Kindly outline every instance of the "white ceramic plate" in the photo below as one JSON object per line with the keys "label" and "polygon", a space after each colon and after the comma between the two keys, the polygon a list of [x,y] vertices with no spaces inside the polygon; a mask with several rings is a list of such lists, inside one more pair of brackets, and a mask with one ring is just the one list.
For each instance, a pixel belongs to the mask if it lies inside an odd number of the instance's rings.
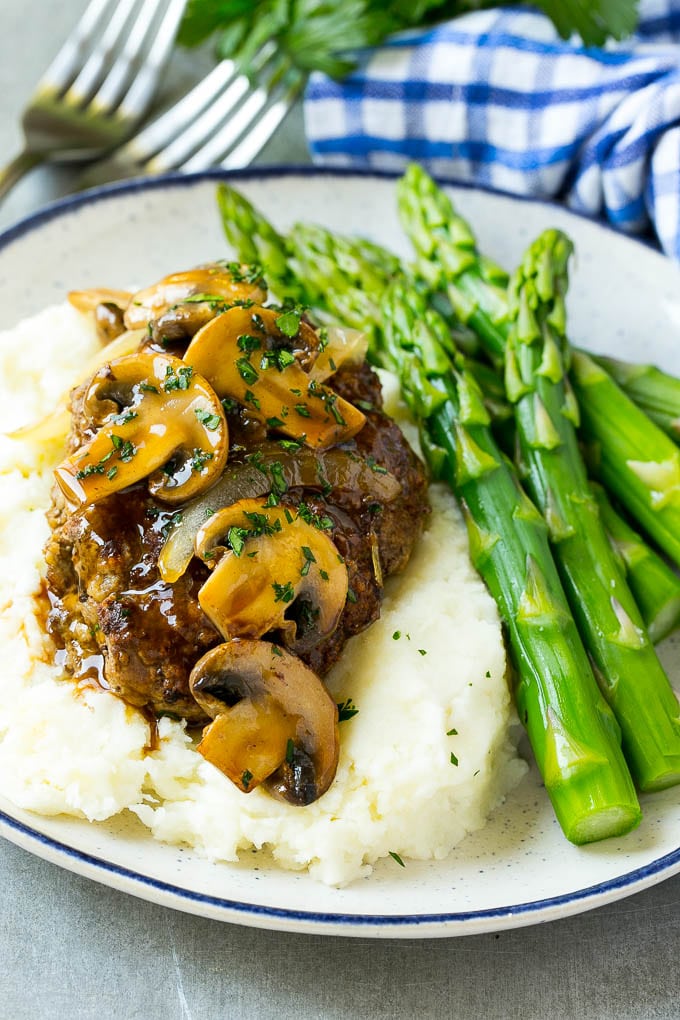
{"label": "white ceramic plate", "polygon": [[[31,852],[97,881],[167,906],[218,919],[274,929],[369,937],[425,937],[470,934],[529,924],[583,911],[636,892],[680,871],[680,794],[676,789],[643,799],[645,818],[639,829],[621,840],[576,849],[564,841],[534,769],[482,831],[467,839],[445,862],[396,864],[388,859],[368,878],[340,891],[319,885],[307,877],[261,866],[212,864],[187,851],[156,843],[134,818],[93,825],[64,817],[44,818],[21,811],[0,797],[0,833]],[[69,288],[99,285],[126,287],[130,280],[150,280],[178,268],[227,254],[214,199],[216,175],[120,185],[57,203],[0,236],[0,306],[5,327],[63,297]],[[669,260],[641,245],[554,206],[454,187],[453,198],[475,226],[482,248],[508,267],[513,265],[530,239],[549,224],[567,229],[577,244],[577,260],[569,300],[573,341],[604,352],[654,360],[680,374],[680,272]],[[275,171],[237,175],[238,185],[282,229],[296,219],[318,221],[333,229],[366,234],[408,255],[408,247],[397,225],[393,180],[372,175]],[[669,642],[662,652],[671,675],[680,681],[680,647]]]}

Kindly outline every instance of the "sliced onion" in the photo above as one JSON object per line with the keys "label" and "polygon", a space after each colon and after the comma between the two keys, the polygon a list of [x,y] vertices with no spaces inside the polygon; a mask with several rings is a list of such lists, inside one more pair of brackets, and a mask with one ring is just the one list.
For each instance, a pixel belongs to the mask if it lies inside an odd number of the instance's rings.
{"label": "sliced onion", "polygon": [[330,325],[327,329],[328,344],[318,355],[309,373],[310,378],[317,382],[322,382],[328,378],[344,363],[362,363],[365,359],[368,347],[368,338],[366,333],[359,330]]}
{"label": "sliced onion", "polygon": [[51,413],[35,422],[30,423],[8,433],[8,438],[38,443],[44,443],[54,441],[62,441],[67,437],[70,426],[71,415],[62,398],[58,406]]}
{"label": "sliced onion", "polygon": [[[8,434],[10,438],[25,441],[39,443],[54,441],[65,441],[70,428],[71,416],[68,408],[70,389],[62,393],[53,410],[35,422],[27,424]],[[113,359],[134,353],[147,333],[146,329],[128,330],[99,350],[87,363],[74,382],[75,387],[90,377],[102,366]]]}
{"label": "sliced onion", "polygon": [[177,581],[186,571],[194,554],[194,540],[200,528],[211,514],[217,510],[246,498],[253,498],[267,493],[270,488],[270,482],[266,475],[252,465],[238,465],[226,470],[218,482],[207,492],[186,504],[181,513],[180,521],[170,533],[159,555],[158,566],[162,580],[171,583]]}
{"label": "sliced onion", "polygon": [[337,491],[358,491],[367,500],[389,503],[401,493],[401,485],[394,475],[379,468],[372,467],[362,458],[347,451],[335,449],[316,453],[303,446],[294,453],[282,451],[274,441],[258,447],[258,463],[262,469],[251,464],[240,464],[227,469],[215,486],[183,508],[179,522],[171,532],[159,555],[158,564],[160,575],[166,582],[173,583],[185,573],[194,554],[194,542],[199,529],[213,512],[246,498],[253,498],[268,494],[272,488],[271,466],[279,465],[282,479],[288,487],[323,490],[328,486]]}

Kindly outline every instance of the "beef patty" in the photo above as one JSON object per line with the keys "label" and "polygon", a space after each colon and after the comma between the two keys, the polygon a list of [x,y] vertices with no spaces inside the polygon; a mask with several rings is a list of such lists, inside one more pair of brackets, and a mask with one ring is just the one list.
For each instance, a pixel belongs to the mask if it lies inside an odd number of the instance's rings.
{"label": "beef patty", "polygon": [[[156,561],[179,508],[168,509],[149,497],[145,484],[138,484],[71,514],[56,490],[49,516],[52,532],[46,548],[48,594],[51,606],[47,626],[60,650],[65,669],[77,678],[87,674],[96,663],[100,682],[133,705],[186,718],[191,725],[206,722],[206,717],[189,692],[189,675],[198,658],[223,640],[199,607],[198,591],[208,574],[207,567],[195,558],[186,573],[172,585],[161,579]],[[290,487],[280,499],[296,509],[304,502],[310,512],[332,520],[331,536],[349,569],[349,597],[335,631],[300,656],[322,677],[338,659],[345,641],[379,617],[383,578],[405,567],[428,512],[425,471],[396,424],[383,413],[380,383],[372,368],[366,365],[341,367],[331,381],[336,393],[362,408],[367,421],[356,437],[339,448],[377,473],[390,472],[401,487],[395,499],[381,502],[367,485],[333,487],[322,479],[322,485]],[[229,414],[230,440],[229,467],[266,450],[273,442],[262,425],[247,418],[242,409]],[[69,444],[73,450],[89,437],[79,431],[81,390],[73,395],[73,429]],[[295,619],[295,602],[288,612]]]}

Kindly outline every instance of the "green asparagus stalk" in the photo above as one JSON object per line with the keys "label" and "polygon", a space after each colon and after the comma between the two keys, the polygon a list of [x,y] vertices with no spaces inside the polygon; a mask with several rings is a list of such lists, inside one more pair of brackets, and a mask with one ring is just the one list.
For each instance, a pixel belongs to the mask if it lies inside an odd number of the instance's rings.
{"label": "green asparagus stalk", "polygon": [[[519,487],[507,461],[500,455],[486,424],[473,423],[480,411],[479,392],[467,367],[450,351],[450,336],[439,319],[429,314],[422,296],[408,284],[409,301],[392,303],[391,328],[380,329],[384,306],[376,279],[374,294],[361,288],[371,273],[333,275],[333,287],[325,289],[323,275],[316,280],[321,254],[332,255],[332,234],[322,239],[299,230],[287,244],[295,253],[295,273],[304,281],[302,301],[310,303],[310,291],[322,296],[324,310],[332,315],[349,308],[355,316],[364,313],[356,295],[363,293],[363,307],[369,309],[369,322],[374,326],[372,345],[374,360],[398,370],[404,396],[421,423],[430,457],[451,483],[458,479],[468,518],[477,562],[502,609],[502,594],[507,588],[506,611],[515,608],[517,618],[508,625],[513,656],[518,665],[517,703],[536,744],[536,753],[565,833],[577,843],[625,832],[636,824],[640,813],[617,741],[618,726],[598,691],[581,643],[561,657],[562,640],[576,632],[547,545],[544,524]],[[470,515],[469,508],[476,505],[475,461],[481,453],[490,455],[494,468],[487,464],[483,485],[486,493],[487,478],[502,479],[500,490],[507,498],[497,503],[498,493],[479,504],[500,518],[500,541],[491,527],[480,526]],[[557,629],[545,632],[544,597],[556,584],[561,602],[551,618]],[[564,715],[570,723],[572,707],[585,728],[572,733],[565,728]],[[497,553],[510,543],[516,557],[508,560]],[[532,635],[545,658],[537,661]],[[561,690],[566,663],[570,686]],[[488,563],[495,564],[499,580],[495,580]],[[547,590],[543,567],[544,557],[549,581]],[[523,642],[528,640],[532,651],[525,654]],[[458,368],[452,373],[452,356]],[[363,325],[355,319],[347,324]]]}
{"label": "green asparagus stalk", "polygon": [[[618,727],[597,686],[559,580],[549,548],[545,523],[520,487],[512,468],[495,443],[479,389],[462,356],[451,356],[442,348],[437,368],[432,354],[439,344],[433,331],[422,348],[413,336],[422,337],[428,317],[424,300],[407,280],[393,282],[383,302],[385,343],[377,354],[386,367],[396,368],[403,380],[403,364],[420,360],[420,369],[402,390],[416,416],[428,405],[432,388],[442,396],[422,424],[430,440],[428,449],[444,452],[434,463],[461,503],[467,522],[472,560],[496,601],[507,631],[516,678],[515,693],[519,714],[526,727],[547,790],[566,837],[578,844],[624,833],[637,824],[639,814],[631,779],[621,752]],[[417,393],[421,378],[426,377],[428,388],[424,393]]]}
{"label": "green asparagus stalk", "polygon": [[478,335],[488,357],[498,364],[502,364],[509,328],[507,291],[508,273],[478,252],[474,236],[468,223],[456,212],[450,199],[420,166],[412,163],[397,184],[397,202],[402,225],[416,250],[418,270],[433,290],[444,290],[460,320]]}
{"label": "green asparagus stalk", "polygon": [[[479,253],[473,233],[468,223],[455,209],[449,197],[420,166],[412,164],[397,185],[398,206],[402,224],[417,251],[417,269],[432,288],[444,291],[460,320],[472,328],[478,336],[488,357],[496,364],[502,363],[509,328],[507,294],[508,275],[503,269]],[[680,380],[652,366],[641,366],[596,355],[596,360],[605,367],[631,398],[665,431],[675,440],[680,442]]]}
{"label": "green asparagus stalk", "polygon": [[[453,487],[466,512],[474,562],[498,604],[508,630],[517,679],[517,703],[558,818],[568,839],[581,844],[628,831],[640,820],[631,780],[619,746],[620,732],[612,714],[600,694],[559,581],[543,521],[520,488],[512,469],[493,439],[479,387],[462,357],[452,349],[445,322],[430,308],[410,280],[396,278],[372,306],[380,309],[381,323],[375,320],[373,359],[398,374],[404,399],[418,420],[430,464]],[[296,228],[291,242],[302,277],[316,287],[320,248],[318,233]],[[336,273],[332,285],[323,294],[324,310],[334,312],[348,304]],[[334,237],[327,233],[322,249],[329,251]],[[350,290],[357,282],[351,278],[344,281]]]}
{"label": "green asparagus stalk", "polygon": [[236,251],[239,260],[246,263],[260,263],[268,281],[281,301],[302,302],[307,292],[290,267],[290,258],[285,239],[261,213],[238,191],[223,183],[217,186],[217,200],[223,228],[227,239]]}
{"label": "green asparagus stalk", "polygon": [[680,449],[633,402],[604,370],[582,351],[573,351],[571,378],[581,410],[583,435],[598,452],[592,468],[597,477],[676,565],[680,565]]}
{"label": "green asparagus stalk", "polygon": [[602,356],[594,356],[594,360],[605,369],[630,398],[668,435],[677,443],[680,443],[680,379],[667,373],[653,365],[632,364],[623,360]]}
{"label": "green asparagus stalk", "polygon": [[625,569],[629,587],[639,608],[649,635],[652,641],[659,643],[680,626],[680,578],[669,566],[615,510],[604,489],[599,485],[591,482],[591,487],[600,511],[600,517],[611,544]]}
{"label": "green asparagus stalk", "polygon": [[680,782],[680,706],[644,626],[644,622],[599,518],[598,506],[592,495],[576,434],[578,410],[565,373],[570,350],[566,337],[565,295],[567,288],[567,264],[572,251],[571,241],[558,230],[546,230],[528,249],[509,285],[510,327],[506,351],[506,388],[515,408],[520,465],[528,491],[546,520],[554,556],[576,623],[594,664],[599,684],[621,727],[624,752],[635,781],[642,791],[662,789]]}

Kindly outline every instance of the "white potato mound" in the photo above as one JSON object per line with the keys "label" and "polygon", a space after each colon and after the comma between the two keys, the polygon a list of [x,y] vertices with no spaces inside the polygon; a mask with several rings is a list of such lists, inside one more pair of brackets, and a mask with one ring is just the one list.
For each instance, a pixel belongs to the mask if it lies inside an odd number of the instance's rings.
{"label": "white potato mound", "polygon": [[[374,862],[392,852],[403,858],[441,859],[470,832],[482,826],[489,814],[525,772],[511,736],[514,717],[505,677],[506,661],[496,608],[469,562],[465,529],[452,497],[442,486],[431,487],[432,518],[404,574],[387,581],[381,619],[349,643],[326,681],[338,703],[350,698],[359,712],[341,724],[341,750],[337,778],[328,793],[305,809],[279,803],[259,789],[245,796],[197,753],[182,724],[161,718],[157,751],[146,753],[150,730],[142,715],[108,693],[93,689],[77,690],[52,663],[53,651],[35,615],[35,596],[43,576],[42,548],[49,531],[43,514],[49,501],[53,467],[62,454],[55,444],[41,448],[1,436],[0,443],[0,646],[3,650],[0,707],[0,792],[20,807],[46,814],[64,813],[100,821],[129,808],[159,840],[190,845],[216,861],[236,861],[243,851],[263,848],[282,868],[305,869],[322,882],[340,886],[370,873]],[[88,321],[67,305],[50,308],[0,336],[0,430],[4,432],[45,414],[74,380],[98,345]],[[395,388],[387,385],[392,414],[396,406]]]}

